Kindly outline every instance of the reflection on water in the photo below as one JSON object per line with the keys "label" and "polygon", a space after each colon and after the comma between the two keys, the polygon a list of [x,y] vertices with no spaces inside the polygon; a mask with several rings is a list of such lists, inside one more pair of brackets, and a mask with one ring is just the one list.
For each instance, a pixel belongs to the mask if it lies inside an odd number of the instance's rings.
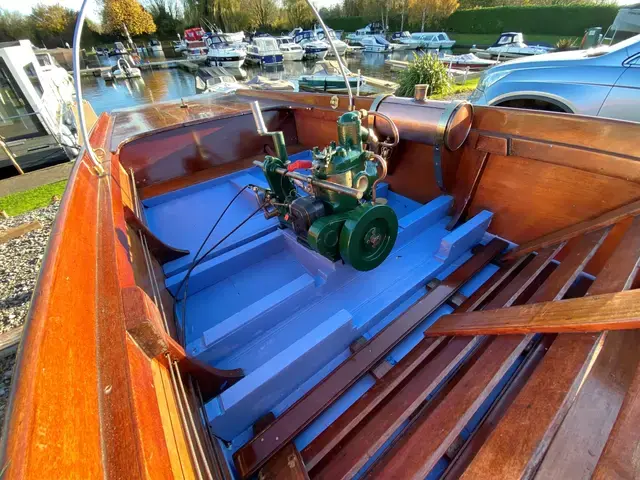
{"label": "reflection on water", "polygon": [[[142,70],[142,78],[106,82],[100,77],[86,76],[81,79],[85,98],[90,101],[97,114],[115,109],[175,99],[195,94],[195,80],[192,74],[178,68],[166,69]],[[403,51],[390,54],[370,53],[363,53],[346,58],[346,66],[355,74],[360,70],[361,74],[382,79],[396,81],[398,73],[392,72],[389,66],[384,64],[386,59],[410,61],[416,51]],[[247,80],[259,75],[272,79],[296,80],[300,75],[311,73],[315,64],[314,62],[285,62],[283,66],[264,68],[253,66],[245,66],[240,70],[229,70],[240,81]],[[176,56],[174,52],[166,52],[165,55],[142,55],[142,62],[156,62]],[[101,66],[114,65],[118,57],[102,57],[96,57]]]}

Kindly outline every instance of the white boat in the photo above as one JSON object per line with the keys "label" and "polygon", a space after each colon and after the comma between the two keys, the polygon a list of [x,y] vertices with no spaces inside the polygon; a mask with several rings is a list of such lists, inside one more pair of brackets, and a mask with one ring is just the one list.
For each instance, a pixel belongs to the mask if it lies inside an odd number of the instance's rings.
{"label": "white boat", "polygon": [[501,34],[497,41],[490,47],[485,50],[481,49],[473,48],[470,51],[481,58],[494,59],[509,59],[548,53],[556,49],[552,47],[536,46],[529,46],[524,43],[523,33],[519,32],[506,32]]}
{"label": "white boat", "polygon": [[[333,29],[328,29],[329,36],[338,53],[339,56],[342,56],[346,53],[348,46],[346,43],[337,38],[336,34]],[[325,34],[323,28],[316,28],[315,31],[317,38],[328,43],[325,38]],[[329,57],[333,57],[335,56],[332,49],[330,47],[327,56]]]}
{"label": "white boat", "polygon": [[280,79],[270,79],[264,76],[259,75],[244,83],[244,85],[254,90],[267,90],[290,91],[295,91],[297,90],[295,86],[291,81]]}
{"label": "white boat", "polygon": [[365,37],[373,35],[384,35],[386,31],[380,22],[374,22],[369,24],[365,27],[361,29],[356,30],[356,32],[349,34],[346,38],[347,42],[351,45],[361,45],[361,40]]}
{"label": "white boat", "polygon": [[179,53],[184,51],[185,49],[186,51],[186,42],[182,40],[182,39],[179,33],[178,35],[177,33],[178,39],[177,41],[172,41],[172,44],[174,51]]}
{"label": "white boat", "polygon": [[208,36],[206,40],[208,47],[206,57],[207,65],[234,68],[239,69],[244,63],[247,55],[245,50],[238,46],[232,45],[232,40],[230,36],[226,34],[214,33]]}
{"label": "white boat", "polygon": [[246,62],[249,63],[264,66],[275,65],[282,64],[284,59],[281,51],[275,38],[268,36],[261,37],[254,37],[251,44],[247,48],[247,53]]}
{"label": "white boat", "polygon": [[285,61],[300,61],[303,59],[305,52],[303,48],[294,41],[292,37],[286,36],[276,38],[279,47],[282,53],[283,57]]}
{"label": "white boat", "polygon": [[222,94],[234,92],[239,89],[250,89],[247,86],[238,82],[233,75],[228,72],[224,67],[216,66],[210,67],[202,67],[197,70],[195,74],[195,87],[196,93],[218,93]]}
{"label": "white boat", "polygon": [[291,32],[290,36],[293,36],[295,42],[304,48],[305,53],[304,55],[304,59],[309,60],[316,60],[320,61],[324,60],[327,55],[329,50],[329,46],[326,42],[319,40],[313,30],[303,30],[298,27]]}
{"label": "white boat", "polygon": [[[421,41],[411,36],[410,32],[406,31],[396,32],[392,33],[391,41],[396,45],[400,45],[404,46],[404,49],[417,49],[421,47]],[[395,50],[400,50],[400,48],[396,47]]]}
{"label": "white boat", "polygon": [[139,68],[131,66],[128,61],[124,58],[120,58],[115,66],[109,71],[102,72],[101,77],[107,81],[117,80],[122,79],[126,79],[139,78],[142,76]]}
{"label": "white boat", "polygon": [[147,50],[152,52],[163,53],[163,49],[161,43],[161,42],[156,39],[152,39],[148,44],[147,46]]}
{"label": "white boat", "polygon": [[[72,79],[66,70],[60,67],[52,56],[44,51],[34,52],[33,46],[29,40],[3,42],[0,47],[0,135],[11,153],[23,170],[36,168],[50,162],[72,159],[77,156],[79,149],[73,110],[74,102],[74,89]],[[0,148],[0,168],[14,165],[6,153]]]}
{"label": "white boat", "polygon": [[431,49],[444,48],[451,48],[456,43],[455,40],[451,40],[445,32],[420,32],[411,34],[411,37],[415,39],[419,44],[421,48]]}
{"label": "white boat", "polygon": [[482,70],[490,67],[498,63],[497,61],[493,60],[480,58],[472,53],[466,53],[468,54],[454,55],[443,54],[438,57],[440,61],[451,69],[453,67],[463,70],[467,68],[472,71]]}
{"label": "white boat", "polygon": [[126,55],[129,53],[127,49],[122,42],[115,42],[114,44],[114,48],[109,52],[109,56]]}
{"label": "white boat", "polygon": [[390,43],[380,35],[370,35],[362,38],[360,42],[364,48],[364,52],[381,53],[389,53],[392,51],[390,47]]}
{"label": "white boat", "polygon": [[[315,91],[333,93],[339,93],[346,92],[346,84],[338,66],[332,61],[320,61],[315,65],[311,74],[303,74],[298,78],[298,82],[300,90]],[[347,70],[346,69],[347,78],[351,87],[355,90],[359,83],[362,87],[366,83],[362,77]]]}
{"label": "white boat", "polygon": [[207,55],[208,53],[208,47],[204,46],[198,46],[196,47],[190,47],[186,49],[186,50],[182,52],[186,59],[193,62],[202,62],[208,59]]}

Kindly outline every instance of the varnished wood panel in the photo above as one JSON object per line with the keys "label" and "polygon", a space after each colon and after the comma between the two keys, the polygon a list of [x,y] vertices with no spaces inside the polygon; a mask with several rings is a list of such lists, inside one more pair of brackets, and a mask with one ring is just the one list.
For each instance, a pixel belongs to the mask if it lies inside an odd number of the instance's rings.
{"label": "varnished wood panel", "polygon": [[[100,478],[106,475],[102,447],[96,344],[96,327],[97,211],[98,179],[83,159],[74,166],[48,245],[48,250],[34,294],[16,364],[10,407],[3,437],[1,464],[5,478],[58,478],[62,475]],[[100,144],[108,127],[108,118],[102,116],[92,134],[92,143]]]}
{"label": "varnished wood panel", "polygon": [[637,144],[634,140],[638,132],[637,123],[610,119],[600,118],[595,121],[593,117],[559,113],[505,108],[486,107],[478,106],[475,110],[475,117],[473,127],[478,130],[552,142],[568,145],[576,145],[606,152],[611,152],[634,157],[638,157]]}
{"label": "varnished wood panel", "polygon": [[494,212],[494,218],[490,227],[491,232],[495,233],[521,244],[602,214],[613,209],[627,204],[640,198],[640,185],[569,168],[515,157],[507,157],[492,155],[485,170],[470,210],[471,216],[485,209]]}
{"label": "varnished wood panel", "polygon": [[[264,152],[265,145],[272,146],[272,138],[258,135],[253,117],[250,113],[244,113],[230,118],[214,119],[193,125],[177,126],[171,129],[143,136],[124,144],[118,151],[121,164],[128,171],[131,167],[135,173],[137,187],[141,188],[187,175]],[[268,129],[272,131],[283,130],[287,144],[298,144],[293,114],[289,109],[265,111],[263,115]]]}

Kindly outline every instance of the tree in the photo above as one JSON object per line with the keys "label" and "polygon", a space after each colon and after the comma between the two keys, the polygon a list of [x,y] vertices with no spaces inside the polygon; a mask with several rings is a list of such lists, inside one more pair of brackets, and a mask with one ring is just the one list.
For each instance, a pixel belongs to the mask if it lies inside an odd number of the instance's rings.
{"label": "tree", "polygon": [[437,24],[457,10],[459,4],[458,0],[409,0],[409,6],[410,12],[414,17],[419,16],[421,23],[421,32],[424,32],[425,23],[433,24]]}
{"label": "tree", "polygon": [[32,37],[32,27],[29,18],[19,13],[0,8],[0,41],[14,41]]}
{"label": "tree", "polygon": [[38,4],[33,8],[29,18],[36,36],[44,43],[55,39],[62,46],[69,42],[69,32],[72,32],[76,17],[76,13],[71,9],[64,7],[59,4],[51,5]]}
{"label": "tree", "polygon": [[135,36],[152,33],[156,32],[156,26],[150,13],[144,10],[137,0],[105,0],[103,12],[103,27],[107,33],[125,34],[127,29],[130,35]]}
{"label": "tree", "polygon": [[178,9],[175,0],[148,0],[146,4],[148,12],[150,13],[156,26],[158,35],[164,38],[170,37],[175,38],[175,34],[182,29],[182,21],[178,13]]}
{"label": "tree", "polygon": [[315,18],[312,11],[304,0],[284,0],[284,7],[289,25],[292,29],[299,26],[306,27],[310,27],[313,23]]}
{"label": "tree", "polygon": [[246,0],[246,6],[252,20],[252,26],[257,29],[270,27],[278,18],[279,10],[274,0]]}

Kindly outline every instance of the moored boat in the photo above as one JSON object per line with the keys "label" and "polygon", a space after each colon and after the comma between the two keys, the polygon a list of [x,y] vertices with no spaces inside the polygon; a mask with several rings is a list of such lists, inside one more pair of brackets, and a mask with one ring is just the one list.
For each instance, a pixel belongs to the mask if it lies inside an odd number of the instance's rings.
{"label": "moored boat", "polygon": [[442,48],[446,49],[451,48],[455,45],[456,41],[455,40],[451,40],[445,32],[419,32],[410,34],[413,40],[419,44],[419,48],[432,49],[438,49]]}
{"label": "moored boat", "polygon": [[[343,56],[346,53],[348,46],[346,43],[337,38],[335,31],[332,29],[328,29],[329,35],[331,37],[333,45],[334,45],[337,51],[339,56]],[[325,34],[323,28],[316,28],[315,31],[317,38],[322,41],[325,41]],[[330,48],[327,55],[329,57],[335,57],[335,56],[331,48]]]}
{"label": "moored boat", "polygon": [[467,68],[472,71],[483,70],[492,66],[498,63],[497,61],[477,57],[474,53],[467,53],[469,54],[453,55],[443,54],[438,56],[439,60],[450,68],[454,67],[458,69],[465,69]]}
{"label": "moored boat", "polygon": [[294,41],[292,37],[286,36],[277,37],[278,46],[282,53],[284,60],[289,61],[300,61],[303,59],[305,52],[303,48]]}
{"label": "moored boat", "polygon": [[216,66],[234,68],[238,69],[243,65],[246,58],[246,51],[238,46],[233,45],[233,41],[231,37],[226,34],[213,33],[207,37],[207,62],[209,65]]}
{"label": "moored boat", "polygon": [[542,54],[552,52],[556,48],[543,46],[530,46],[524,43],[524,38],[522,32],[506,32],[501,34],[493,45],[486,49],[471,48],[470,52],[481,58],[496,59],[510,59]]}
{"label": "moored boat", "polygon": [[364,37],[360,39],[360,44],[364,48],[364,52],[377,53],[392,53],[391,44],[385,39],[380,35],[370,35]]}
{"label": "moored boat", "polygon": [[408,49],[417,49],[422,47],[422,41],[418,40],[411,36],[410,32],[406,31],[396,32],[392,33],[391,41],[397,44],[403,45]]}
{"label": "moored boat", "polygon": [[130,64],[125,57],[120,57],[117,62],[116,65],[109,70],[102,72],[101,76],[105,81],[109,81],[127,79],[140,78],[142,75],[140,69]]}
{"label": "moored boat", "polygon": [[545,112],[396,97],[358,98],[337,95],[246,91],[225,95],[208,95],[102,114],[91,134],[91,143],[76,162],[56,220],[19,349],[0,460],[5,478],[335,478],[501,478],[547,477],[635,478],[640,467],[636,453],[640,382],[638,266],[640,262],[640,167],[636,123]]}
{"label": "moored boat", "polygon": [[293,40],[304,49],[304,60],[314,60],[323,61],[328,54],[329,50],[329,45],[323,41],[319,40],[314,30],[303,30],[300,28],[295,28],[290,35],[295,39]]}
{"label": "moored boat", "polygon": [[251,44],[247,48],[246,62],[262,66],[277,65],[282,65],[284,58],[276,40],[272,37],[268,36],[263,36],[261,37],[254,37]]}

